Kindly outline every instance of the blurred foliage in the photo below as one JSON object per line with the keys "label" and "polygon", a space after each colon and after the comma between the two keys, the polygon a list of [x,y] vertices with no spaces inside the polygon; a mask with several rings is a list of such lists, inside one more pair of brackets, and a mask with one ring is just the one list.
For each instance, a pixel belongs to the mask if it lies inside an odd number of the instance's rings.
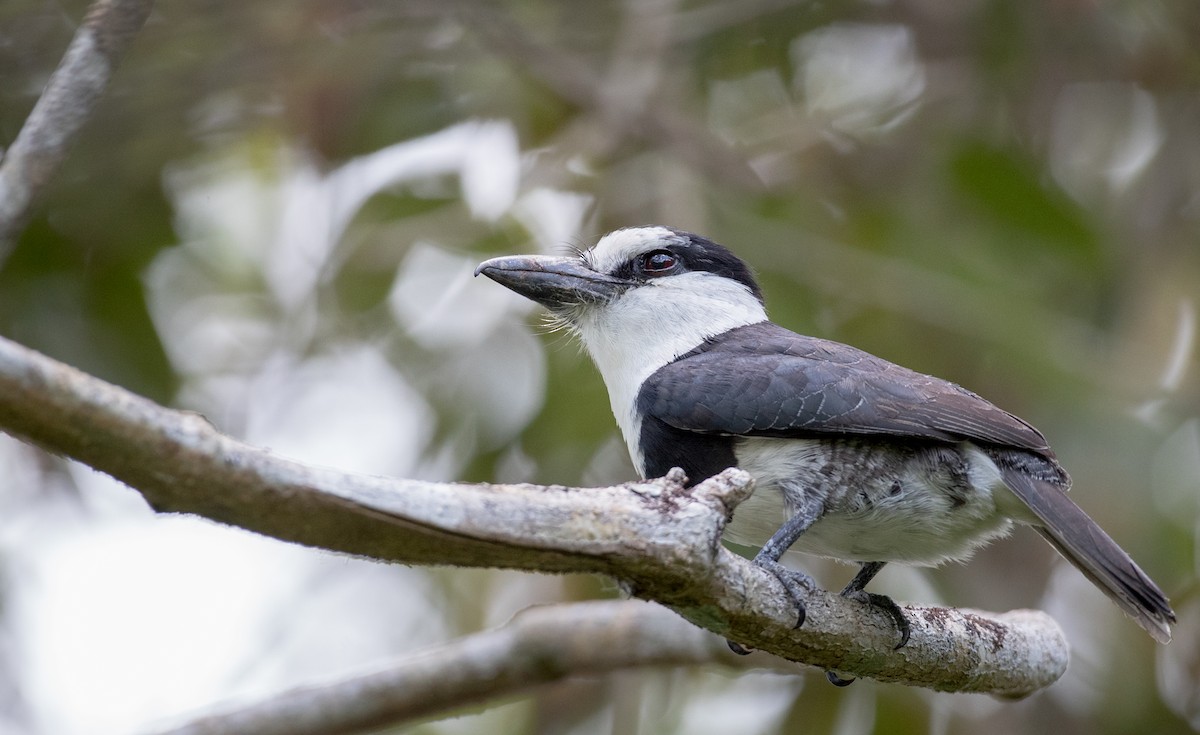
{"label": "blurred foliage", "polygon": [[[1193,3],[855,2],[671,0],[368,3],[360,1],[181,2],[159,4],[34,221],[0,271],[0,333],[157,400],[203,411],[227,432],[264,442],[259,399],[269,390],[310,384],[276,371],[282,354],[295,365],[364,345],[395,371],[394,405],[414,405],[403,463],[366,468],[447,479],[603,484],[633,477],[597,374],[567,335],[528,337],[538,318],[462,270],[489,255],[589,245],[606,230],[657,222],[700,232],[731,247],[758,270],[774,319],[801,332],[837,339],[967,386],[1042,427],[1076,479],[1078,501],[1164,585],[1185,622],[1198,620],[1195,559],[1200,505],[1200,395],[1195,340],[1200,268],[1200,6]],[[869,684],[837,692],[812,675],[775,688],[779,717],[753,720],[708,672],[625,674],[603,684],[554,687],[480,717],[477,731],[583,733],[631,722],[645,732],[686,732],[703,698],[741,716],[739,732],[1181,732],[1200,727],[1200,635],[1183,625],[1173,646],[1158,650],[1089,591],[1051,575],[1052,555],[1032,534],[1020,532],[964,565],[922,576],[890,570],[879,581],[905,598],[993,608],[1046,605],[1064,622],[1078,657],[1066,681],[1027,702],[1003,704]],[[12,140],[86,9],[82,0],[8,0],[0,9],[0,147]],[[312,214],[338,202],[337,173],[407,140],[433,149],[435,136],[452,129],[493,143],[463,142],[466,159],[375,185],[342,229]],[[493,622],[481,584],[452,599],[459,632]],[[615,592],[586,579],[559,590],[566,598]],[[321,249],[287,251],[289,237],[322,231]],[[504,130],[516,135],[515,177],[505,180]],[[379,376],[368,357],[335,364]],[[355,425],[309,421],[311,436]],[[500,125],[468,132],[467,120]],[[302,199],[324,185],[326,199]]]}

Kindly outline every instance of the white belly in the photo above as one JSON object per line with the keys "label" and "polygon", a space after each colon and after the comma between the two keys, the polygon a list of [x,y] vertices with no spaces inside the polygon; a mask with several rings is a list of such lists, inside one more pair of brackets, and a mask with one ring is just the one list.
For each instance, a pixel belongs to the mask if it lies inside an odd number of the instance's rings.
{"label": "white belly", "polygon": [[1009,531],[1012,523],[995,501],[1006,502],[1008,493],[991,461],[969,445],[948,449],[957,476],[943,471],[925,455],[910,456],[910,450],[867,458],[857,449],[833,446],[827,442],[751,438],[736,449],[739,465],[754,475],[758,483],[754,495],[737,508],[724,536],[733,543],[759,547],[784,523],[798,504],[796,493],[813,493],[825,509],[820,517],[793,545],[793,550],[850,561],[886,561],[929,566],[969,557],[976,548]]}

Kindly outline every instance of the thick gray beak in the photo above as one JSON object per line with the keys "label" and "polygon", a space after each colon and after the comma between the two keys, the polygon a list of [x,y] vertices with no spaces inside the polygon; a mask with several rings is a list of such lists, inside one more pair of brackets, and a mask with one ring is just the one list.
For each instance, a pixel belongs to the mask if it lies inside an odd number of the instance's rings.
{"label": "thick gray beak", "polygon": [[613,277],[590,269],[576,257],[530,256],[509,256],[494,258],[481,263],[474,272],[476,276],[482,274],[515,292],[551,309],[556,309],[573,305],[611,301],[632,285],[629,281]]}

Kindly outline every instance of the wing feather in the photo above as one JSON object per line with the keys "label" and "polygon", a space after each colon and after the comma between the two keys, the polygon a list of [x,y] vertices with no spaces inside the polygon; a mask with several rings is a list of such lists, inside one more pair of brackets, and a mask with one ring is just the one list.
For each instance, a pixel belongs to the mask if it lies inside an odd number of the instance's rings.
{"label": "wing feather", "polygon": [[949,441],[969,440],[1032,451],[1053,458],[1044,436],[1031,425],[956,384],[904,368],[847,345],[797,334],[771,323],[763,322],[727,331],[650,375],[641,388],[638,408],[673,427],[694,432],[758,436],[883,435]]}

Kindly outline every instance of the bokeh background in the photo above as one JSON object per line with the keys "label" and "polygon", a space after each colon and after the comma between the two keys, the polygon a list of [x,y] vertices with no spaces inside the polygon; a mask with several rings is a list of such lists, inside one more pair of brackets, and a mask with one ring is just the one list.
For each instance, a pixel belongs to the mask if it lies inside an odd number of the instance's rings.
{"label": "bokeh background", "polygon": [[[568,335],[540,335],[537,310],[471,271],[485,256],[586,246],[614,227],[662,222],[723,241],[758,269],[773,319],[798,331],[840,340],[970,387],[1042,428],[1075,478],[1075,497],[1166,589],[1181,619],[1172,645],[1157,647],[1032,533],[1022,530],[963,565],[926,572],[889,567],[875,584],[900,598],[1001,610],[1036,605],[1057,616],[1074,648],[1070,672],[1048,691],[1016,703],[861,682],[840,691],[814,671],[702,669],[633,672],[567,683],[414,727],[417,733],[1173,733],[1200,730],[1200,602],[1196,585],[1200,503],[1200,386],[1196,341],[1200,262],[1200,5],[1188,2],[878,0],[846,3],[705,0],[307,1],[180,0],[158,5],[32,224],[0,270],[0,333],[160,402],[201,412],[225,432],[311,463],[411,478],[604,485],[634,476],[598,377]],[[300,682],[329,678],[502,622],[527,605],[617,595],[605,579],[379,565],[293,547],[191,518],[154,516],[135,493],[92,471],[0,436],[0,733],[129,733],[170,722],[217,700],[255,698]],[[11,142],[87,8],[82,0],[6,0],[0,7],[0,147]],[[819,578],[838,589],[853,570],[812,561]]]}

